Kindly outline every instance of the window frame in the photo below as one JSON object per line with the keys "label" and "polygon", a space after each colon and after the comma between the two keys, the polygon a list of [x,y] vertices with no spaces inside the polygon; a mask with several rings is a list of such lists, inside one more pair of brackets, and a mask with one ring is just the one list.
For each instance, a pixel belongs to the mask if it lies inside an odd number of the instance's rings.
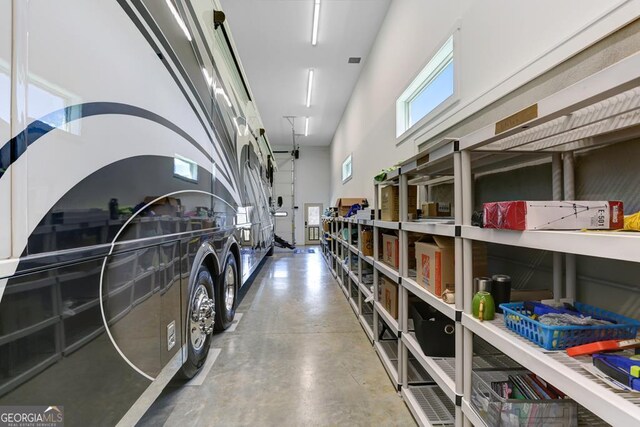
{"label": "window frame", "polygon": [[[353,153],[350,153],[345,159],[342,163],[341,175],[342,179],[342,183],[344,184],[352,179],[353,175]],[[345,166],[348,161],[349,165],[349,175],[345,177]]]}
{"label": "window frame", "polygon": [[[407,136],[429,122],[456,103],[459,99],[459,81],[458,77],[460,64],[457,45],[459,37],[458,38],[458,27],[455,31],[451,32],[430,57],[426,64],[411,81],[396,101],[396,133],[397,145],[403,143]],[[453,64],[453,92],[449,96],[413,124],[410,123],[411,115],[410,105],[417,97],[433,83],[450,64]]]}
{"label": "window frame", "polygon": [[[192,183],[198,183],[198,163],[181,155],[175,154],[173,160],[174,160],[173,165],[173,177]],[[196,177],[194,178],[185,176],[176,172],[176,161],[180,161],[188,164],[192,173],[191,175]]]}

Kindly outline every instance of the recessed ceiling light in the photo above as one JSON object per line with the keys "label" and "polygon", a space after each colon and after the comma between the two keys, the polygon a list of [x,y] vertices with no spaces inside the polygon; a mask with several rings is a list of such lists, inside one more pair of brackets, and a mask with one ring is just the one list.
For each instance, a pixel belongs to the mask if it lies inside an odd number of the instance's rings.
{"label": "recessed ceiling light", "polygon": [[349,56],[348,63],[353,64],[357,64],[361,62],[361,57],[350,57]]}
{"label": "recessed ceiling light", "polygon": [[166,0],[166,3],[175,19],[177,22],[179,27],[181,28],[185,35],[188,40],[191,41],[192,39],[190,34],[185,23],[178,12],[173,3],[172,0]]}
{"label": "recessed ceiling light", "polygon": [[206,81],[209,86],[211,86],[213,81],[206,68],[204,67],[202,67],[202,71]]}
{"label": "recessed ceiling light", "polygon": [[308,73],[308,84],[306,100],[306,108],[310,107],[311,99],[312,86],[313,84],[314,70],[309,68]]}
{"label": "recessed ceiling light", "polygon": [[314,47],[317,43],[318,32],[319,18],[319,14],[320,0],[314,0],[313,19],[312,34],[312,38],[311,42]]}

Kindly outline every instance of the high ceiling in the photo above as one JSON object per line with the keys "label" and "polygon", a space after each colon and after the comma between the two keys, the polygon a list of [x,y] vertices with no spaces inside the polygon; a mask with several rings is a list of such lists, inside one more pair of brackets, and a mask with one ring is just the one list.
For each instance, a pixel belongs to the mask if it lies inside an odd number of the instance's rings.
{"label": "high ceiling", "polygon": [[[389,6],[390,0],[321,0],[319,18],[318,42],[316,46],[311,45],[314,0],[221,0],[237,49],[270,141],[272,145],[288,145],[292,144],[291,125],[283,116],[296,116],[296,133],[304,134],[304,117],[309,117],[309,135],[296,137],[296,141],[300,146],[329,145],[375,38]],[[309,68],[315,69],[310,108],[305,106]],[[348,64],[349,57],[362,57],[360,64]]]}

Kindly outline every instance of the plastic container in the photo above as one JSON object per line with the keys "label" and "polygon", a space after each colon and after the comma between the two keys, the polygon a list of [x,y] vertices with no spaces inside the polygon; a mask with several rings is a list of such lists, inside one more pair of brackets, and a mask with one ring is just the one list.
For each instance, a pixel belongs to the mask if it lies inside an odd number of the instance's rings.
{"label": "plastic container", "polygon": [[536,400],[506,399],[495,393],[491,386],[491,382],[507,381],[509,376],[529,373],[525,370],[485,370],[483,371],[474,371],[472,377],[471,404],[479,415],[485,422],[487,426],[496,427],[500,426],[519,427],[576,427],[578,423],[578,404],[570,399]]}
{"label": "plastic container", "polygon": [[587,326],[549,326],[530,318],[531,313],[524,308],[524,302],[500,304],[504,312],[504,320],[506,327],[547,350],[561,350],[583,344],[599,341],[617,339],[630,339],[636,337],[640,322],[624,316],[582,303],[573,304],[581,313],[616,322],[611,325]]}
{"label": "plastic container", "polygon": [[422,302],[417,302],[411,305],[411,315],[414,324],[416,339],[420,345],[425,355],[429,357],[455,357],[455,322],[426,303]]}

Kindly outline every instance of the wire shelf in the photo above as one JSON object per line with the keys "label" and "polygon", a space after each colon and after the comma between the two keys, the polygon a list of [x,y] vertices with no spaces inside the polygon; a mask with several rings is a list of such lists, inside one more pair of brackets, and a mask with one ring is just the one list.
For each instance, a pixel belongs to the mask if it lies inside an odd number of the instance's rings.
{"label": "wire shelf", "polygon": [[455,424],[455,407],[453,403],[439,387],[427,385],[429,386],[410,386],[409,389],[422,411],[429,420],[430,424],[434,426],[447,426]]}

